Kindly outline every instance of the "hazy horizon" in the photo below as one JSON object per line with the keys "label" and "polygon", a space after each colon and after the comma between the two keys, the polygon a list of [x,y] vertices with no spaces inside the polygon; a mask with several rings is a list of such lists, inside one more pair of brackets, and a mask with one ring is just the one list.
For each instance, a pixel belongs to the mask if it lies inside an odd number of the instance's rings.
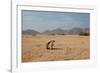
{"label": "hazy horizon", "polygon": [[[50,30],[40,31],[32,29],[26,29],[21,31],[26,31],[31,30],[36,31],[42,33],[48,31],[52,31],[58,29],[59,30],[60,29],[65,31],[69,31],[73,29],[78,29],[76,28],[69,29],[64,29],[58,28]],[[86,27],[86,28],[78,28],[79,29],[84,29],[88,28],[89,29],[91,28]]]}
{"label": "hazy horizon", "polygon": [[72,12],[74,13],[70,12],[61,12],[47,11],[41,11],[27,10],[22,10],[22,31],[27,30],[34,30],[40,32],[45,32],[43,31],[58,29],[58,28],[61,29],[68,30],[74,28],[89,28],[90,26],[90,14],[88,13],[76,13]]}

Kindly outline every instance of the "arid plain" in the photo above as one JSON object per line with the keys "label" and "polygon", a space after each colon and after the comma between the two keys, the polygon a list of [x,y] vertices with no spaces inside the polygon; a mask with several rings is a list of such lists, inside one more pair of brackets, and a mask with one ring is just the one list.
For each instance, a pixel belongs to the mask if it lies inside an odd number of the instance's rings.
{"label": "arid plain", "polygon": [[[23,33],[22,38],[22,62],[34,62],[49,61],[60,61],[67,60],[65,61],[70,60],[82,60],[89,59],[90,57],[90,37],[88,36],[72,35],[24,35]],[[55,40],[54,47],[56,49],[51,50],[47,50],[46,47],[47,42],[51,40]]]}

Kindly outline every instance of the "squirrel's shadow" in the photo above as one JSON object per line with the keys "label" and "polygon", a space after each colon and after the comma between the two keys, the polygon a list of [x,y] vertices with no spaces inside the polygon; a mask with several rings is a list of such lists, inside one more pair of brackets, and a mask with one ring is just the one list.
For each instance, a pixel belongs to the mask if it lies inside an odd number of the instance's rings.
{"label": "squirrel's shadow", "polygon": [[51,49],[46,49],[49,50],[61,50],[63,48],[53,48]]}

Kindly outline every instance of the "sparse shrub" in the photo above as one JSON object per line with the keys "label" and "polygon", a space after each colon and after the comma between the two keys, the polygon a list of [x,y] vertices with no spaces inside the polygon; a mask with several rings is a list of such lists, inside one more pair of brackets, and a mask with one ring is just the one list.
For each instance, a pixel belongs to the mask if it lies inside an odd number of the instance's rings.
{"label": "sparse shrub", "polygon": [[79,35],[82,36],[89,36],[90,34],[86,32],[80,32]]}
{"label": "sparse shrub", "polygon": [[59,35],[66,35],[63,33],[61,34]]}
{"label": "sparse shrub", "polygon": [[32,36],[36,36],[36,34],[32,34]]}
{"label": "sparse shrub", "polygon": [[53,35],[57,35],[54,33],[50,34]]}

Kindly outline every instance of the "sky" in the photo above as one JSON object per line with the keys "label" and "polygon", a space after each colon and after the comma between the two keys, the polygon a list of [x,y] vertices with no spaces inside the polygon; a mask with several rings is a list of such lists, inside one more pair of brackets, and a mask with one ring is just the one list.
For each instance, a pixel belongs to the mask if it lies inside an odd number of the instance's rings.
{"label": "sky", "polygon": [[49,11],[38,11],[34,10],[36,11],[32,10],[22,10],[22,15],[21,13],[22,17],[22,21],[21,19],[22,25],[22,30],[29,30],[29,29],[38,31],[39,32],[43,32],[47,30],[51,30],[59,28],[60,29],[64,29],[66,30],[74,28],[88,28],[90,24],[90,14],[88,13],[82,13],[68,12],[63,12]]}

